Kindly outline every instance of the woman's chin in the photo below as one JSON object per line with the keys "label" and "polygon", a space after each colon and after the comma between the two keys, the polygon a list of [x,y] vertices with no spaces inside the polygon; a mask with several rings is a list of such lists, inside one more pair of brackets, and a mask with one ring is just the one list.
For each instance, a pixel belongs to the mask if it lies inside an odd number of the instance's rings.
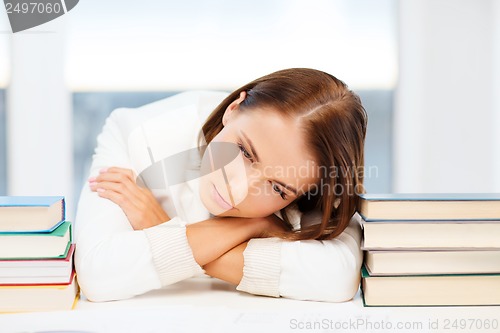
{"label": "woman's chin", "polygon": [[238,215],[230,212],[225,211],[227,212],[223,212],[216,214],[212,213],[212,215],[219,217],[239,217]]}

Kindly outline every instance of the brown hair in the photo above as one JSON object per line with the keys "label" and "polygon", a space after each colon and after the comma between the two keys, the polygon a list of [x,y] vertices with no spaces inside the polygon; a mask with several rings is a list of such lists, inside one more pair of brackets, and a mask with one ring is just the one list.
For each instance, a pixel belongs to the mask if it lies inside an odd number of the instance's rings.
{"label": "brown hair", "polygon": [[302,213],[317,208],[322,211],[321,223],[309,226],[293,232],[284,208],[280,212],[291,231],[273,235],[288,240],[323,239],[333,239],[344,231],[356,209],[358,202],[357,193],[363,192],[363,176],[362,169],[364,165],[364,144],[367,122],[367,116],[359,97],[347,87],[345,83],[331,75],[321,71],[304,68],[293,68],[275,72],[257,79],[237,89],[224,99],[210,115],[202,128],[199,138],[200,148],[204,140],[208,144],[223,129],[222,118],[228,106],[239,97],[241,91],[246,91],[247,95],[239,106],[241,110],[268,107],[288,117],[300,117],[300,123],[304,131],[309,150],[323,171],[316,191],[310,191],[294,201]]}

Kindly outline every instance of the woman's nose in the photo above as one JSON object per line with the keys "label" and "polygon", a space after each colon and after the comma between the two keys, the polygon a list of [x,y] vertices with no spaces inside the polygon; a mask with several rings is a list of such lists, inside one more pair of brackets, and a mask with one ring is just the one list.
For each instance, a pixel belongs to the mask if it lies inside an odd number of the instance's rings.
{"label": "woman's nose", "polygon": [[244,162],[240,154],[238,156],[224,167],[224,169],[227,179],[224,180],[228,183],[228,185],[234,205],[237,205],[244,201],[248,194],[248,181],[247,174]]}

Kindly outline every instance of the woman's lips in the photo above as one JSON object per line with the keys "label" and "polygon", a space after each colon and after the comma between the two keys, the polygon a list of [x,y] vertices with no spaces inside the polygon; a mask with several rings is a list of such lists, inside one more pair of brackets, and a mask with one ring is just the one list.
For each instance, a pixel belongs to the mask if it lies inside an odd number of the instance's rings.
{"label": "woman's lips", "polygon": [[233,208],[233,206],[231,205],[226,201],[224,199],[217,190],[215,186],[216,185],[213,185],[212,192],[212,196],[215,202],[222,208],[226,210],[229,210]]}

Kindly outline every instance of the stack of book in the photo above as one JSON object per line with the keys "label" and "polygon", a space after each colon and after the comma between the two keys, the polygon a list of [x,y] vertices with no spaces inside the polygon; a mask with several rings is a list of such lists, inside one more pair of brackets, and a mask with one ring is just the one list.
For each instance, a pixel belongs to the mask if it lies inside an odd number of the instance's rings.
{"label": "stack of book", "polygon": [[0,196],[0,312],[46,311],[72,309],[78,298],[78,288],[73,266],[73,254],[76,246],[72,243],[72,228],[71,223],[65,220],[65,202],[63,197],[24,197]]}
{"label": "stack of book", "polygon": [[441,306],[464,305],[500,305],[500,193],[492,194],[361,194],[359,212],[362,218],[363,236],[364,264],[362,268],[362,293],[365,306]]}

